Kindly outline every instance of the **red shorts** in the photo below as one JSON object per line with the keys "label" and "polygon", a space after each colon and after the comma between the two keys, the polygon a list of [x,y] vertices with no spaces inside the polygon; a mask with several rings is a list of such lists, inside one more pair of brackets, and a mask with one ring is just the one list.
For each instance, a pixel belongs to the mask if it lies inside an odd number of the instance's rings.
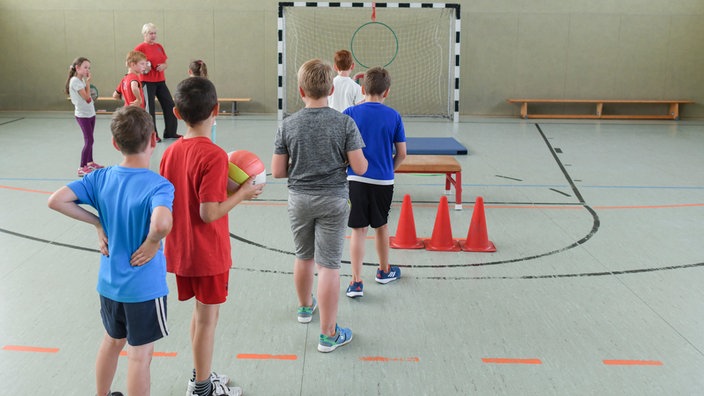
{"label": "red shorts", "polygon": [[210,305],[221,304],[226,301],[228,294],[229,271],[220,274],[209,276],[189,277],[176,275],[176,281],[178,292],[178,297],[179,301],[185,301],[195,297],[200,303]]}

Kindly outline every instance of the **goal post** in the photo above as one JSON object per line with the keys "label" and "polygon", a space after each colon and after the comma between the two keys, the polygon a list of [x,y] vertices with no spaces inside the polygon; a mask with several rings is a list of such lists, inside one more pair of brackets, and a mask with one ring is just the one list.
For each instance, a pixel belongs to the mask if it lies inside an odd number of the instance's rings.
{"label": "goal post", "polygon": [[298,94],[296,73],[299,67],[308,59],[319,58],[331,63],[335,52],[341,49],[347,49],[352,53],[355,63],[353,75],[361,73],[374,66],[383,66],[389,71],[392,83],[390,93],[385,103],[406,116],[444,117],[459,122],[460,30],[460,5],[452,3],[295,2],[280,2],[278,18],[278,116],[280,120],[305,106]]}

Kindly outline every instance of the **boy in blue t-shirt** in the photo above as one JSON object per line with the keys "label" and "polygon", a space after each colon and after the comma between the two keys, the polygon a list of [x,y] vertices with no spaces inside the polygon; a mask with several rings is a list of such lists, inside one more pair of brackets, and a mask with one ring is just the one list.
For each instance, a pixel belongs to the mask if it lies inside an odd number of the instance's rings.
{"label": "boy in blue t-shirt", "polygon": [[349,167],[348,174],[351,208],[348,224],[352,229],[350,244],[351,265],[353,278],[346,292],[347,297],[363,297],[363,283],[361,275],[366,236],[369,225],[375,229],[375,242],[379,260],[379,266],[375,279],[378,283],[385,284],[400,278],[401,274],[400,267],[389,265],[389,242],[388,217],[393,196],[394,171],[406,157],[406,141],[404,127],[400,114],[383,103],[389,92],[391,82],[388,71],[380,67],[373,67],[366,72],[362,89],[365,96],[364,103],[347,108],[343,113],[348,115],[355,121],[365,143],[363,152],[368,161],[368,168],[364,174],[357,174]]}
{"label": "boy in blue t-shirt", "polygon": [[[122,152],[123,160],[119,165],[96,170],[58,190],[49,198],[48,207],[69,217],[96,226],[101,256],[97,290],[100,295],[101,317],[106,331],[96,359],[96,381],[97,395],[122,396],[121,392],[111,392],[110,388],[115,374],[119,355],[126,343],[130,345],[128,352],[129,365],[127,383],[128,395],[150,395],[150,364],[155,341],[167,335],[166,316],[166,297],[168,293],[165,259],[161,241],[171,230],[174,187],[168,180],[149,169],[150,158],[156,146],[156,136],[151,116],[140,107],[128,106],[120,109],[113,116],[111,126],[114,146]],[[96,215],[79,205],[89,205],[97,211]]]}

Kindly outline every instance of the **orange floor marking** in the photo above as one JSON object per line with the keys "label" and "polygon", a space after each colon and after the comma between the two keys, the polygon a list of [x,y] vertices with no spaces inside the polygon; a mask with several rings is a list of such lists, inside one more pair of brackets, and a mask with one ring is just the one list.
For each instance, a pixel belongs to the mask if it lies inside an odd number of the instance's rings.
{"label": "orange floor marking", "polygon": [[661,366],[664,364],[660,361],[654,360],[603,360],[604,365],[616,365],[637,366]]}
{"label": "orange floor marking", "polygon": [[48,348],[38,347],[24,346],[10,345],[6,345],[1,349],[11,351],[27,352],[50,353],[57,353],[59,350],[59,348]]}
{"label": "orange floor marking", "polygon": [[538,365],[542,364],[542,360],[533,358],[528,359],[522,358],[482,358],[482,362],[486,363],[497,364],[529,364]]}
{"label": "orange floor marking", "polygon": [[398,358],[394,358],[379,356],[364,356],[359,358],[360,360],[368,362],[418,362],[421,360],[417,357]]}
{"label": "orange floor marking", "polygon": [[0,188],[5,189],[17,191],[26,192],[37,193],[50,195],[54,192],[47,191],[28,189],[15,187],[0,185]]}
{"label": "orange floor marking", "polygon": [[261,354],[238,354],[236,359],[242,359],[265,360],[297,360],[297,355],[283,355]]}
{"label": "orange floor marking", "polygon": [[[160,352],[156,351],[152,353],[153,358],[154,357],[175,357],[177,356],[177,352]],[[120,356],[127,356],[128,354],[129,353],[125,350],[120,351]]]}

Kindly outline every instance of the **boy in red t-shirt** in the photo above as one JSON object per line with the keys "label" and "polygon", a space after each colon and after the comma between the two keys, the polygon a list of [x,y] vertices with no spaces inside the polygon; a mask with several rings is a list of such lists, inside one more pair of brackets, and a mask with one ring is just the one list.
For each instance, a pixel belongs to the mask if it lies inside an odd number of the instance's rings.
{"label": "boy in red t-shirt", "polygon": [[137,51],[129,51],[126,57],[125,63],[128,68],[128,72],[117,86],[112,96],[116,99],[123,99],[126,105],[134,105],[142,108],[146,108],[142,86],[138,76],[143,73],[147,66],[147,59],[144,53]]}
{"label": "boy in red t-shirt", "polygon": [[201,77],[190,77],[177,86],[174,114],[186,122],[187,133],[168,147],[161,158],[160,173],[175,186],[173,210],[173,228],[165,244],[165,253],[167,260],[167,271],[175,274],[179,301],[185,301],[195,297],[195,306],[190,327],[194,366],[194,377],[189,381],[187,394],[192,396],[215,395],[241,395],[241,388],[227,388],[228,377],[212,373],[211,368],[219,306],[226,301],[228,293],[229,271],[232,264],[228,212],[243,201],[258,197],[263,188],[263,184],[254,185],[251,178],[242,184],[236,192],[228,197],[227,187],[228,173],[228,157],[225,151],[210,140],[211,127],[219,110],[215,88],[209,80]]}

